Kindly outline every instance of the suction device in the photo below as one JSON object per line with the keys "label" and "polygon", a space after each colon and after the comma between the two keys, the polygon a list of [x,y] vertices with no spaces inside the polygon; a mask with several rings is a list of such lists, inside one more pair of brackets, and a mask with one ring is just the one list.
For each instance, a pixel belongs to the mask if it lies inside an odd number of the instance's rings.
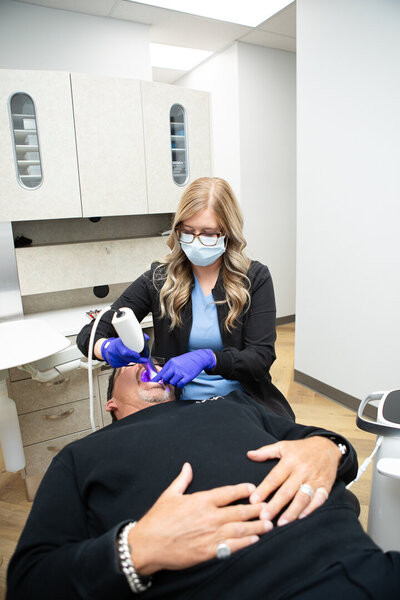
{"label": "suction device", "polygon": [[[375,457],[371,491],[368,525],[368,532],[376,543],[384,550],[400,550],[400,390],[392,390],[385,392],[377,392],[369,395],[359,406],[357,418],[357,424],[360,429],[382,436],[382,440]],[[377,417],[375,421],[366,419],[364,415],[365,408],[369,404],[374,404],[377,408]]]}

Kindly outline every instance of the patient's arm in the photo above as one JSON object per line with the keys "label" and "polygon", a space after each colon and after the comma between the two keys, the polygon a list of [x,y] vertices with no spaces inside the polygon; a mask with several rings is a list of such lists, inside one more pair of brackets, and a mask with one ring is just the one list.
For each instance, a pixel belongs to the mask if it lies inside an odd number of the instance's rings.
{"label": "patient's arm", "polygon": [[261,515],[267,519],[273,519],[285,506],[289,504],[278,520],[278,525],[282,525],[309,514],[324,503],[327,496],[322,492],[315,493],[311,501],[308,495],[298,490],[301,484],[309,484],[315,492],[321,487],[325,488],[329,495],[336,478],[342,478],[347,482],[354,478],[357,471],[357,461],[355,451],[347,441],[343,439],[349,451],[342,463],[343,456],[338,447],[329,437],[332,433],[315,427],[300,425],[283,418],[265,414],[264,419],[267,429],[274,432],[275,437],[282,440],[274,444],[268,445],[248,452],[248,456],[251,460],[262,462],[271,459],[279,459],[278,463],[269,473],[250,498],[250,502],[257,502],[264,501],[274,492]]}
{"label": "patient's arm", "polygon": [[[76,481],[75,470],[66,450],[63,456],[57,455],[50,466],[39,488],[27,522],[9,566],[7,600],[33,600],[52,597],[58,600],[86,599],[107,600],[111,598],[125,598],[129,593],[128,583],[120,569],[116,549],[116,541],[119,531],[127,522],[117,522],[113,528],[96,537],[89,537],[88,520],[93,513],[91,505],[86,505]],[[232,552],[253,543],[259,535],[272,526],[257,519],[263,504],[226,506],[234,500],[247,499],[254,489],[254,485],[243,484],[183,495],[192,478],[191,466],[187,465],[178,477],[159,498],[145,516],[139,520],[132,532],[133,561],[139,572],[150,573],[163,567],[177,569],[202,562],[208,558],[214,557],[218,543],[228,540]]]}
{"label": "patient's arm", "polygon": [[232,553],[258,541],[260,535],[272,529],[272,522],[258,520],[263,504],[254,504],[229,506],[232,502],[248,498],[255,488],[253,484],[244,483],[186,495],[185,492],[192,479],[192,470],[190,464],[186,462],[180,474],[161,496],[148,512],[130,532],[128,541],[131,547],[131,557],[136,569],[140,574],[148,575],[162,569],[184,569],[204,561],[215,558],[218,544],[223,541],[228,544]]}

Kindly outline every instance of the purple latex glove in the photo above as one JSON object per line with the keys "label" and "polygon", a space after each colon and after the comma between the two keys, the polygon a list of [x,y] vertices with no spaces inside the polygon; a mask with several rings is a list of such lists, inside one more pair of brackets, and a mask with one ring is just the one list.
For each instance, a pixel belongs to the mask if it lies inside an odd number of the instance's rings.
{"label": "purple latex glove", "polygon": [[216,363],[215,355],[211,349],[201,349],[186,353],[170,359],[151,381],[157,382],[162,378],[164,382],[181,388],[198,376],[203,369],[211,369],[215,367]]}
{"label": "purple latex glove", "polygon": [[[138,353],[126,347],[120,338],[111,337],[104,341],[101,347],[101,354],[104,360],[111,366],[115,368],[126,366],[131,363],[139,363],[144,364],[148,362],[147,358],[142,356]],[[149,337],[144,333],[145,340],[148,341]]]}

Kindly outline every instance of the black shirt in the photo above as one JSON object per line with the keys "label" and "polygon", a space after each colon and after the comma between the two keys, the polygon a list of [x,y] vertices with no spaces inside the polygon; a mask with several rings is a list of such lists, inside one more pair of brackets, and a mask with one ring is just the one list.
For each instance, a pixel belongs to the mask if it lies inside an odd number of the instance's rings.
{"label": "black shirt", "polygon": [[[259,463],[248,460],[246,451],[284,439],[298,439],[313,435],[328,435],[325,430],[299,425],[270,413],[242,392],[232,392],[227,397],[199,402],[172,402],[151,406],[69,445],[54,458],[37,493],[29,518],[9,567],[8,600],[52,600],[132,598],[128,585],[117,564],[115,546],[117,533],[125,522],[138,520],[179,473],[185,460],[192,464],[194,476],[187,493],[223,485],[244,482],[260,483],[277,461]],[[345,491],[344,483],[355,476],[357,465],[354,451],[348,443],[350,451],[338,473],[338,480],[325,504],[308,517],[267,533],[255,545],[235,553],[226,561],[215,560],[181,571],[161,571],[155,574],[152,587],[141,596],[145,599],[222,598],[230,599],[278,598],[282,592],[295,589],[320,569],[347,554],[377,548],[359,526],[350,493]]]}

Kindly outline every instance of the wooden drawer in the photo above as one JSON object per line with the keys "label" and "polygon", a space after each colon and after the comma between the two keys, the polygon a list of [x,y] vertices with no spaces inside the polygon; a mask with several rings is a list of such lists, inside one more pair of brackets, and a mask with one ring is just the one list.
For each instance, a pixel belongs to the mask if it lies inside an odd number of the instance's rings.
{"label": "wooden drawer", "polygon": [[26,447],[24,449],[26,464],[25,470],[28,477],[39,474],[44,473],[50,464],[51,461],[58,452],[65,446],[73,441],[81,438],[91,433],[91,430],[85,430],[73,434],[60,437]]}
{"label": "wooden drawer", "polygon": [[[24,446],[26,446],[57,437],[74,433],[90,428],[89,399],[79,401],[21,415],[19,418],[21,433]],[[97,400],[95,400],[94,407],[95,420],[96,426],[102,426],[102,422],[98,406]]]}
{"label": "wooden drawer", "polygon": [[18,414],[22,415],[29,412],[51,407],[59,406],[65,403],[83,399],[88,397],[89,393],[88,386],[88,375],[86,370],[82,369],[78,369],[67,374],[53,381],[45,383],[34,381],[30,378],[19,381],[15,381],[11,383],[11,393],[17,407]]}

